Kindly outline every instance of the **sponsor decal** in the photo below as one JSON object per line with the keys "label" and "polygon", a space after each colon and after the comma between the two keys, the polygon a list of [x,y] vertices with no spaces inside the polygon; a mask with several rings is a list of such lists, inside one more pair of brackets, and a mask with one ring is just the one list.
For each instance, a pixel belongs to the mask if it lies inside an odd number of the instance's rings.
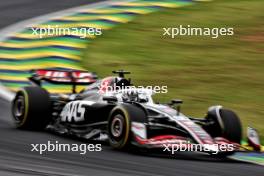
{"label": "sponsor decal", "polygon": [[74,101],[67,104],[66,105],[61,113],[61,121],[66,122],[80,122],[85,120],[84,118],[86,107],[90,106],[95,103],[91,101]]}

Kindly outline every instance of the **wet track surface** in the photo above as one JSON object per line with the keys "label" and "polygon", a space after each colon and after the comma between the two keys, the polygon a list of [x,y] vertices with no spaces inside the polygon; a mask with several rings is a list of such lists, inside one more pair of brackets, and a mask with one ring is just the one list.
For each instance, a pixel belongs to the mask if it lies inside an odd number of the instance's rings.
{"label": "wet track surface", "polygon": [[[236,175],[243,176],[253,175],[254,176],[264,176],[264,167],[230,160],[222,160],[210,158],[211,157],[195,154],[178,154],[172,157],[147,155],[142,153],[131,153],[115,151],[106,145],[102,145],[102,152],[89,152],[85,155],[81,155],[77,152],[51,152],[41,155],[36,152],[31,152],[32,148],[30,144],[42,143],[47,144],[48,141],[73,144],[72,143],[80,144],[85,142],[80,140],[71,139],[45,132],[41,132],[23,131],[15,129],[12,123],[10,112],[10,104],[0,98],[0,176],[23,175],[39,175],[43,176],[50,175],[60,176],[77,175],[94,175],[98,176],[119,175],[143,175],[147,176],[164,175],[209,176],[213,175],[222,176]],[[84,4],[91,1],[83,0],[63,0],[59,1],[47,0],[43,1],[39,0],[11,0],[0,2],[0,16],[1,14],[0,28],[21,20],[70,7]]]}

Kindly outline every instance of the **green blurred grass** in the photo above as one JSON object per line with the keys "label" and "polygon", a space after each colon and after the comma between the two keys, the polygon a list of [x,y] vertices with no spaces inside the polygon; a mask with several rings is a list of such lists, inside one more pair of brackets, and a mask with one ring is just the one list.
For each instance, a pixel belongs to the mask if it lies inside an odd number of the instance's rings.
{"label": "green blurred grass", "polygon": [[[210,105],[220,104],[236,111],[242,120],[244,127],[249,125],[258,129],[261,133],[262,139],[264,135],[264,29],[264,0],[219,0],[206,3],[196,3],[196,5],[186,7],[178,9],[170,9],[144,16],[137,17],[136,19],[128,24],[124,24],[110,31],[105,32],[103,36],[88,45],[84,53],[83,63],[87,69],[99,73],[99,76],[105,76],[111,74],[111,70],[122,69],[131,71],[134,73],[130,76],[136,85],[167,85],[170,93],[156,95],[157,100],[163,102],[168,101],[172,98],[179,98],[184,99],[183,112],[188,115],[202,117],[206,113],[207,109]],[[223,36],[215,39],[205,36],[178,36],[174,39],[163,36],[163,27],[178,27],[179,25],[197,27],[233,27],[235,32],[234,36]]]}

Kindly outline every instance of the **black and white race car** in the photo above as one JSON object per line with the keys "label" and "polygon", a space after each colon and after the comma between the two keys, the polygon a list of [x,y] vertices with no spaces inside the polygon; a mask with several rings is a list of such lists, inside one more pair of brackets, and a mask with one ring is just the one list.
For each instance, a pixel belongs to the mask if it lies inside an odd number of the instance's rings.
{"label": "black and white race car", "polygon": [[[12,110],[15,123],[17,128],[33,130],[51,130],[62,134],[66,134],[92,140],[108,141],[113,148],[118,149],[125,149],[131,146],[145,148],[170,148],[176,145],[179,147],[191,147],[198,144],[201,151],[211,154],[220,149],[214,146],[231,144],[235,147],[220,152],[229,155],[239,148],[242,135],[242,129],[240,121],[238,117],[233,111],[225,109],[221,106],[214,106],[210,107],[204,118],[194,118],[186,116],[180,112],[180,105],[182,101],[174,98],[170,103],[166,104],[155,103],[152,98],[153,91],[147,89],[131,88],[131,80],[125,78],[125,74],[130,73],[122,70],[114,71],[119,76],[112,76],[102,79],[98,79],[94,73],[79,71],[41,70],[35,70],[29,79],[33,85],[29,87],[25,87],[18,91],[13,102]],[[45,81],[56,84],[71,84],[73,89],[71,94],[51,94],[40,85]],[[77,85],[88,85],[85,89],[78,93],[75,90]]]}

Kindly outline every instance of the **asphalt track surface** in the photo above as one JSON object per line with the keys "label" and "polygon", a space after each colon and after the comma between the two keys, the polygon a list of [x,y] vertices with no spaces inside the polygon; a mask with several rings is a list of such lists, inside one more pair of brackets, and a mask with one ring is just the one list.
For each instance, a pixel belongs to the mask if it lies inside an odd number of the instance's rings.
{"label": "asphalt track surface", "polygon": [[[81,141],[60,136],[46,132],[21,131],[14,128],[10,112],[10,103],[0,98],[0,176],[33,175],[47,176],[50,175],[58,176],[87,175],[101,176],[138,175],[146,176],[165,175],[205,176],[210,176],[214,175],[219,176],[246,176],[250,175],[257,176],[264,176],[264,167],[246,163],[229,160],[214,159],[214,158],[202,155],[189,153],[180,153],[172,156],[158,155],[151,153],[133,152],[135,153],[115,151],[111,149],[107,144],[102,144],[102,152],[88,152],[84,155],[81,155],[77,152],[51,152],[41,155],[36,152],[31,152],[31,144],[41,143],[45,144],[49,141],[63,143],[75,144],[89,143],[92,141]],[[83,5],[91,1],[83,0],[59,0],[61,1],[47,0],[43,1],[39,0],[11,0],[0,2],[0,27],[4,27],[13,23],[36,16],[79,5]]]}
{"label": "asphalt track surface", "polygon": [[0,0],[0,28],[2,28],[17,22],[34,17],[47,14],[48,13],[54,12],[77,6],[84,5],[95,2],[104,1],[102,0]]}

